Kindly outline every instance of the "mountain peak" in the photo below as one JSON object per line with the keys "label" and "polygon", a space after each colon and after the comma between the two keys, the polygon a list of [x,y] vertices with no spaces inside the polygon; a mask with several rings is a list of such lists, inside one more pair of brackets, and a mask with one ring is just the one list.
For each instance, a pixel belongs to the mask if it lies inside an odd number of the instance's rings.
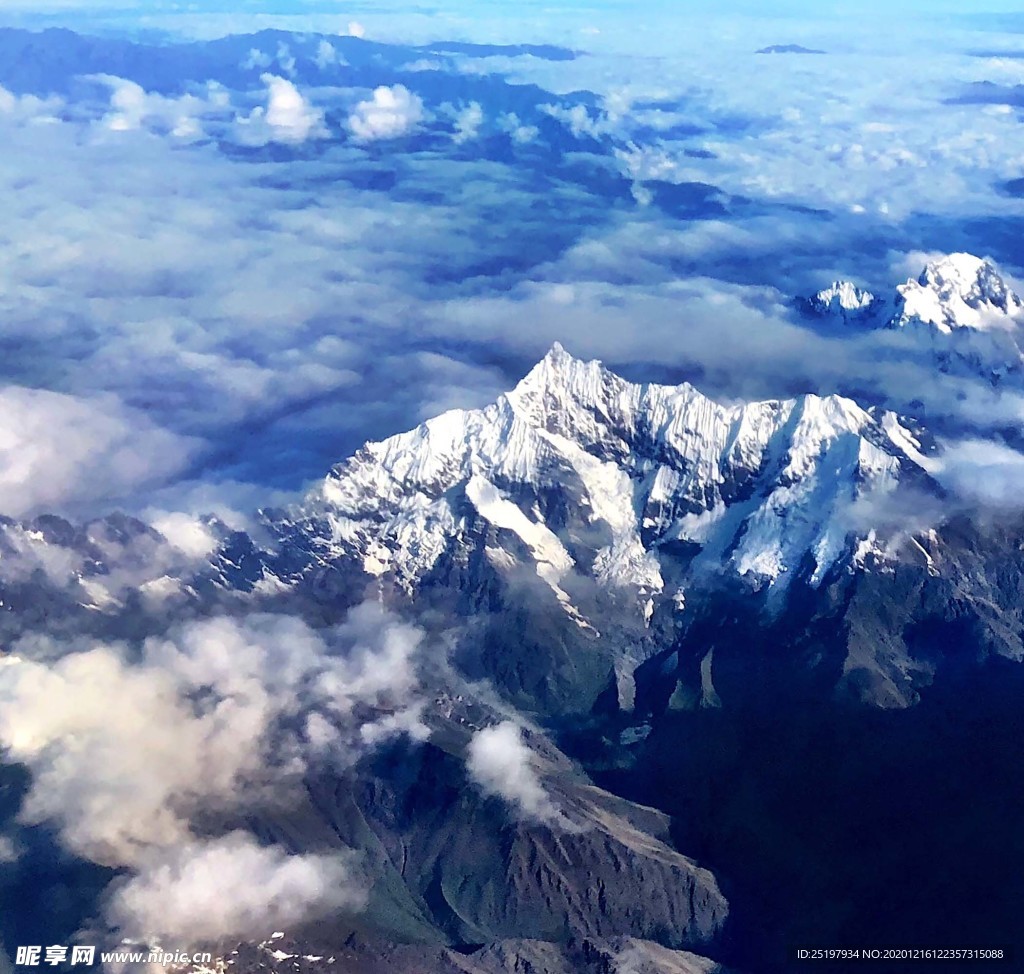
{"label": "mountain peak", "polygon": [[545,358],[553,361],[557,361],[567,359],[575,359],[564,347],[559,341],[555,341],[545,356]]}
{"label": "mountain peak", "polygon": [[1024,311],[1024,304],[1010,288],[992,261],[966,253],[953,253],[929,262],[918,278],[909,280],[896,288],[902,305],[893,322],[899,328],[914,320],[929,324],[946,333],[962,328],[981,330],[1013,327],[1014,319]]}
{"label": "mountain peak", "polygon": [[596,365],[600,363],[589,363],[572,355],[560,342],[556,341],[528,374],[520,381],[519,386],[526,384],[531,385],[546,383],[552,379],[565,375],[588,365]]}
{"label": "mountain peak", "polygon": [[850,281],[840,280],[834,282],[831,286],[819,292],[813,299],[827,306],[837,307],[847,311],[864,309],[874,301],[874,295],[869,292],[858,287]]}
{"label": "mountain peak", "polygon": [[566,408],[571,404],[592,406],[607,399],[609,394],[614,395],[614,386],[623,384],[622,380],[612,374],[597,360],[585,361],[572,355],[557,341],[545,355],[516,386],[507,397],[512,406],[523,413],[538,414]]}
{"label": "mountain peak", "polygon": [[905,477],[926,473],[927,463],[893,414],[875,415],[836,395],[722,405],[688,385],[633,384],[594,361],[581,361],[556,344],[513,390],[485,409],[450,412],[413,430],[367,446],[336,467],[320,489],[284,522],[310,534],[297,548],[352,565],[407,592],[451,573],[482,572],[492,582],[525,569],[551,589],[555,602],[584,630],[594,628],[583,608],[598,587],[626,594],[646,620],[659,602],[672,600],[686,583],[724,570],[768,586],[804,574],[815,585],[851,552],[849,505],[865,495],[892,490]]}
{"label": "mountain peak", "polygon": [[980,378],[995,384],[1013,376],[1017,382],[1024,373],[1024,347],[1020,329],[1024,322],[1024,302],[1015,294],[992,261],[962,251],[935,258],[927,263],[919,275],[897,286],[890,295],[878,299],[847,281],[838,281],[809,298],[801,299],[796,305],[815,320],[867,329],[886,329],[902,332],[897,354],[917,355],[942,372]]}
{"label": "mountain peak", "polygon": [[859,287],[848,280],[837,280],[805,301],[806,306],[814,315],[844,322],[862,321],[879,303],[872,293]]}

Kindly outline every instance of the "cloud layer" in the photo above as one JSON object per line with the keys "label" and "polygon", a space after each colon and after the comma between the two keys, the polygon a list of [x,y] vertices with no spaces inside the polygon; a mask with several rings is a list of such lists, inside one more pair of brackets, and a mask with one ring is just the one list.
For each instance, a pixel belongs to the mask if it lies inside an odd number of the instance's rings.
{"label": "cloud layer", "polygon": [[[61,94],[10,89],[0,96],[2,221],[0,241],[12,257],[0,274],[7,382],[68,397],[178,440],[154,460],[186,453],[195,463],[154,462],[151,476],[118,475],[103,485],[82,457],[83,504],[124,503],[124,493],[189,476],[176,500],[165,492],[157,505],[166,511],[196,495],[196,481],[298,489],[367,439],[388,435],[448,406],[479,406],[508,386],[555,341],[621,369],[659,364],[663,380],[695,379],[713,396],[773,396],[808,390],[865,393],[897,404],[900,390],[920,390],[927,411],[985,426],[1020,415],[1015,397],[932,376],[876,340],[814,335],[795,320],[790,299],[842,275],[879,289],[894,284],[893,267],[909,252],[971,248],[1000,257],[1011,272],[1022,265],[1006,227],[1020,206],[996,187],[1019,168],[1014,115],[954,103],[962,84],[988,76],[1008,82],[1012,65],[957,53],[958,34],[913,35],[900,53],[884,45],[868,50],[862,33],[800,38],[832,52],[821,58],[757,57],[749,39],[709,32],[685,58],[659,59],[651,27],[641,18],[633,38],[587,33],[588,57],[552,48],[375,45],[338,23],[330,36],[262,35],[161,52],[159,63],[122,57],[114,70],[61,79]],[[33,433],[41,458],[8,492],[13,513],[58,504],[78,474],[41,395]],[[911,64],[916,86],[903,89],[888,67]]]}
{"label": "cloud layer", "polygon": [[123,407],[113,396],[89,399],[42,390],[10,386],[0,389],[0,510],[10,516],[86,508],[99,501],[110,505],[153,483],[161,483],[183,471],[200,446],[196,441],[159,428],[140,412]]}

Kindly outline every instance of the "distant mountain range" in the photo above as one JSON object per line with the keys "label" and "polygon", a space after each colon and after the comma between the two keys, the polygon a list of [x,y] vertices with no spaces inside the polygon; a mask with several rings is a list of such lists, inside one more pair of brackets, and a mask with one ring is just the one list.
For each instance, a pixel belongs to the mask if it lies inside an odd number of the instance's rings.
{"label": "distant mountain range", "polygon": [[1024,305],[991,261],[960,252],[931,261],[917,278],[911,278],[886,297],[877,297],[848,281],[838,281],[801,303],[808,314],[819,321],[868,329],[886,329],[900,333],[944,371],[981,378],[993,383],[1019,380],[1024,366],[1024,333],[1021,328]]}
{"label": "distant mountain range", "polygon": [[798,44],[779,44],[772,45],[759,49],[754,53],[761,54],[788,54],[811,55],[821,55],[827,53],[823,50],[808,48]]}

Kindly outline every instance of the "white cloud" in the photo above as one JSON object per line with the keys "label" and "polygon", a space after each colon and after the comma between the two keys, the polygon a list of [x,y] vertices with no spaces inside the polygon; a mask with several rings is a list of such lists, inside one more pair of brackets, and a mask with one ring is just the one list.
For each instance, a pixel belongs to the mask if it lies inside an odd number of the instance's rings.
{"label": "white cloud", "polygon": [[215,550],[219,542],[217,537],[203,521],[196,517],[183,512],[161,512],[149,516],[149,523],[166,538],[173,547],[190,558],[200,559],[209,555]]}
{"label": "white cloud", "polygon": [[0,865],[15,863],[20,859],[22,853],[16,843],[8,836],[0,835]]}
{"label": "white cloud", "polygon": [[343,66],[347,63],[344,58],[330,42],[326,39],[320,39],[314,59],[314,63],[322,70],[326,70],[331,67]]}
{"label": "white cloud", "polygon": [[341,33],[344,35],[351,36],[357,38],[364,38],[366,34],[366,29],[362,24],[356,21],[350,21],[347,26],[346,30]]}
{"label": "white cloud", "polygon": [[179,474],[195,451],[197,444],[159,428],[143,416],[125,408],[110,397],[88,400],[43,390],[10,386],[0,389],[0,511],[16,516],[104,501],[108,506],[141,487],[157,484]]}
{"label": "white cloud", "polygon": [[446,69],[445,63],[437,59],[427,58],[419,58],[402,66],[401,71],[417,73],[421,72],[442,71]]}
{"label": "white cloud", "polygon": [[454,121],[455,129],[453,140],[456,144],[463,144],[478,138],[482,126],[485,120],[485,116],[481,105],[477,102],[473,102],[460,110],[457,114]]}
{"label": "white cloud", "polygon": [[191,94],[173,98],[146,91],[142,86],[133,81],[110,75],[91,75],[91,79],[110,88],[110,111],[102,118],[102,125],[113,132],[125,132],[146,129],[165,132],[178,139],[189,141],[205,136],[204,121],[211,118],[226,117],[230,110],[230,98],[227,91],[214,83],[208,85],[205,99]]}
{"label": "white cloud", "polygon": [[499,129],[507,133],[514,144],[525,145],[535,141],[539,134],[539,129],[535,126],[524,124],[516,113],[507,113],[499,116],[497,122]]}
{"label": "white cloud", "polygon": [[[33,786],[22,811],[26,821],[59,823],[66,844],[80,854],[109,865],[132,865],[145,850],[180,844],[190,836],[190,818],[197,810],[257,801],[266,784],[285,782],[305,768],[306,749],[299,729],[286,733],[278,724],[317,714],[332,728],[330,746],[333,759],[346,762],[361,749],[361,729],[371,720],[354,716],[357,707],[388,708],[382,720],[416,706],[418,652],[423,635],[372,605],[355,610],[345,624],[324,635],[287,616],[256,616],[243,620],[219,618],[188,624],[166,638],[147,640],[136,665],[132,649],[118,644],[77,647],[62,655],[60,646],[34,637],[24,651],[27,658],[7,668],[1,693],[0,740],[10,756],[33,770]],[[200,690],[206,695],[202,704],[194,696]],[[401,729],[418,727],[413,718]]]}
{"label": "white cloud", "polygon": [[577,139],[584,136],[598,138],[613,131],[613,127],[607,117],[598,116],[593,118],[584,105],[576,105],[570,108],[549,104],[539,106],[540,110],[551,117],[561,122]]}
{"label": "white cloud", "polygon": [[[184,625],[165,638],[149,638],[140,650],[122,644],[61,645],[43,636],[27,637],[15,647],[0,686],[0,743],[8,759],[27,765],[33,781],[21,811],[21,821],[56,825],[64,845],[79,855],[108,866],[128,868],[134,876],[111,898],[111,919],[133,936],[157,933],[197,936],[188,922],[212,924],[207,933],[248,932],[255,918],[293,909],[303,913],[315,903],[356,905],[362,894],[347,881],[349,860],[293,859],[235,836],[212,842],[197,836],[192,822],[204,813],[257,812],[263,802],[286,803],[309,766],[329,761],[336,774],[383,740],[401,736],[424,741],[418,674],[423,634],[370,604],[354,610],[344,624],[321,634],[291,616],[216,618]],[[216,910],[213,902],[247,869],[250,874]]]}
{"label": "white cloud", "polygon": [[129,881],[116,885],[107,899],[106,918],[121,933],[151,942],[191,944],[211,942],[226,936],[255,938],[268,933],[270,927],[287,929],[337,910],[356,911],[365,905],[366,895],[347,855],[289,855],[277,847],[260,847],[250,835],[237,832],[212,841],[190,843],[150,859]]}
{"label": "white cloud", "polygon": [[247,70],[251,70],[259,68],[266,68],[270,67],[274,60],[269,54],[256,47],[250,49],[249,54],[243,62],[241,66]]}
{"label": "white cloud", "polygon": [[639,146],[631,142],[624,148],[614,148],[613,154],[628,175],[635,181],[649,181],[654,180],[670,182],[697,181],[700,173],[692,167],[687,167],[679,158],[675,157],[662,147],[650,146]]}
{"label": "white cloud", "polygon": [[524,741],[521,727],[510,720],[478,731],[470,741],[467,757],[467,768],[471,777],[485,794],[501,797],[522,817],[544,822],[558,821],[561,816],[543,787],[534,764],[536,758]]}
{"label": "white cloud", "polygon": [[237,119],[238,132],[243,141],[253,144],[272,142],[291,144],[300,144],[312,139],[324,138],[329,134],[324,119],[324,112],[310,104],[291,80],[266,72],[260,78],[267,87],[267,102],[265,107],[258,106],[248,116]]}
{"label": "white cloud", "polygon": [[946,444],[938,461],[937,478],[967,502],[995,508],[1020,508],[1024,503],[1024,454],[1000,443],[979,439],[970,439]]}
{"label": "white cloud", "polygon": [[63,106],[62,100],[56,97],[43,99],[32,95],[15,95],[0,84],[0,121],[9,121],[33,124],[59,122],[58,114]]}
{"label": "white cloud", "polygon": [[400,84],[388,87],[383,85],[375,89],[370,99],[358,103],[347,121],[353,135],[358,141],[367,142],[400,137],[409,134],[424,118],[424,108],[420,98]]}
{"label": "white cloud", "polygon": [[278,65],[283,72],[290,77],[294,77],[297,64],[296,60],[290,49],[289,45],[283,42],[279,42],[275,59]]}

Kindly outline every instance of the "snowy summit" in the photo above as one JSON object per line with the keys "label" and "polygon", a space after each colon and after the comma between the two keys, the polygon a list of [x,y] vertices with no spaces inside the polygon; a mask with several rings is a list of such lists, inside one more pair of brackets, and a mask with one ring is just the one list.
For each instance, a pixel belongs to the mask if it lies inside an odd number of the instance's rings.
{"label": "snowy summit", "polygon": [[287,547],[316,551],[316,560],[355,564],[364,573],[412,593],[432,579],[483,564],[499,574],[527,571],[543,580],[569,615],[584,625],[567,593],[574,579],[589,577],[603,589],[628,592],[647,613],[662,597],[678,598],[679,551],[686,551],[687,576],[728,571],[761,586],[801,575],[814,585],[856,549],[849,512],[858,499],[893,490],[905,476],[927,476],[928,460],[894,414],[865,410],[852,400],[834,395],[722,405],[692,387],[629,383],[596,362],[576,359],[557,344],[513,390],[485,409],[450,411],[406,433],[367,445],[335,468],[319,488],[274,529],[293,539]]}
{"label": "snowy summit", "polygon": [[902,306],[893,320],[894,326],[901,327],[915,320],[933,326],[941,332],[948,333],[961,328],[982,330],[1016,328],[1018,318],[1024,310],[1024,304],[1009,287],[992,262],[966,253],[955,253],[929,263],[919,277],[896,287]]}

